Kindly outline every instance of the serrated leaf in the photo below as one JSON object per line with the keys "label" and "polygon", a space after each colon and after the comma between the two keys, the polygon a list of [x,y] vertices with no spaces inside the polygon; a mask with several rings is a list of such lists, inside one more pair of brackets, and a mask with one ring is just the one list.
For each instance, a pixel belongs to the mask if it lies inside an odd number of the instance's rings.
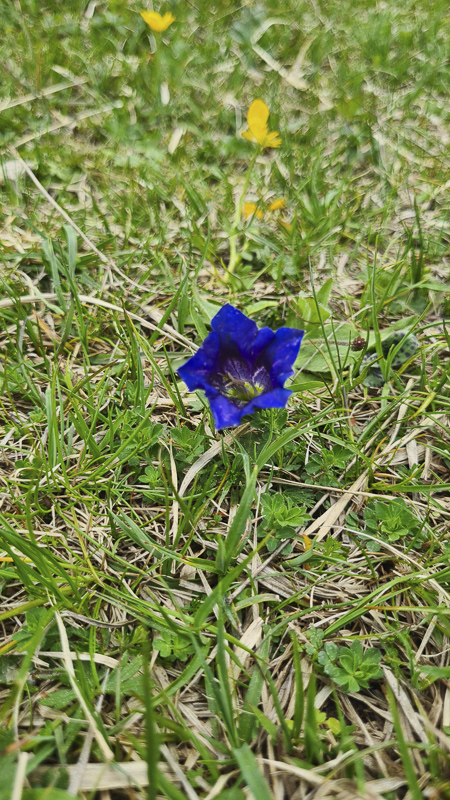
{"label": "serrated leaf", "polygon": [[[135,676],[139,671],[141,667],[141,659],[136,657],[120,667],[120,684],[121,685]],[[106,693],[116,691],[117,679],[117,671],[119,667],[117,667],[111,672],[106,685]]]}
{"label": "serrated leaf", "polygon": [[42,705],[59,710],[64,709],[76,699],[76,695],[73,690],[68,688],[54,691],[47,697],[43,697],[40,701]]}
{"label": "serrated leaf", "polygon": [[363,657],[363,646],[360,640],[354,640],[350,646],[350,651],[356,655],[359,660]]}

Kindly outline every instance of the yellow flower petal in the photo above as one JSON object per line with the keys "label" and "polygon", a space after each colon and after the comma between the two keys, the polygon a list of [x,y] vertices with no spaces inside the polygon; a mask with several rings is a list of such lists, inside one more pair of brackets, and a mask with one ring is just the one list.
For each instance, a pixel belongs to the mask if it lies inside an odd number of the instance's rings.
{"label": "yellow flower petal", "polygon": [[145,22],[148,24],[152,31],[159,32],[163,32],[175,21],[175,17],[169,12],[167,12],[163,15],[153,11],[140,11],[141,15]]}
{"label": "yellow flower petal", "polygon": [[285,208],[286,207],[286,203],[284,199],[282,198],[278,198],[272,202],[269,206],[269,210],[272,211],[280,210]]}
{"label": "yellow flower petal", "polygon": [[257,141],[253,135],[249,130],[242,132],[242,137],[253,143],[256,143]]}
{"label": "yellow flower petal", "polygon": [[266,147],[279,148],[282,142],[282,140],[277,131],[272,132],[268,132],[262,137],[258,141],[261,146]]}
{"label": "yellow flower petal", "polygon": [[253,217],[251,216],[255,215],[259,219],[263,219],[263,214],[262,210],[258,208],[256,204],[252,202],[246,202],[243,207],[243,214],[245,218]]}
{"label": "yellow flower petal", "polygon": [[260,144],[263,147],[269,147],[276,148],[280,147],[282,141],[277,132],[272,132],[268,130],[267,122],[269,115],[269,107],[260,99],[255,99],[250,105],[247,115],[247,120],[249,129],[241,134],[243,137],[252,142]]}
{"label": "yellow flower petal", "polygon": [[255,99],[250,105],[247,115],[247,121],[249,129],[257,141],[268,133],[267,123],[269,116],[269,109],[263,101],[259,99]]}

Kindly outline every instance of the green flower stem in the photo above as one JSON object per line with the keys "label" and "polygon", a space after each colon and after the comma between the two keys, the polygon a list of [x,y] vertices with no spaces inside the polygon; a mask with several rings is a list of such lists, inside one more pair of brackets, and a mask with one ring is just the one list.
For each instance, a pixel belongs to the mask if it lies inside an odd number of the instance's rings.
{"label": "green flower stem", "polygon": [[246,172],[242,191],[236,206],[233,222],[233,231],[230,237],[230,255],[228,267],[224,280],[226,282],[228,281],[229,275],[233,273],[241,257],[237,254],[236,242],[238,234],[238,226],[241,219],[246,194],[249,186],[250,178],[258,156],[261,151],[261,147],[257,145],[253,156]]}
{"label": "green flower stem", "polygon": [[153,36],[155,43],[155,49],[153,54],[152,65],[152,84],[153,104],[155,109],[160,106],[161,102],[160,79],[160,55],[157,38]]}
{"label": "green flower stem", "polygon": [[240,221],[247,191],[250,180],[251,174],[255,165],[257,158],[261,151],[261,147],[257,145],[253,156],[249,165],[246,173],[243,188],[240,197],[239,201],[236,207],[234,219],[234,228],[236,229]]}

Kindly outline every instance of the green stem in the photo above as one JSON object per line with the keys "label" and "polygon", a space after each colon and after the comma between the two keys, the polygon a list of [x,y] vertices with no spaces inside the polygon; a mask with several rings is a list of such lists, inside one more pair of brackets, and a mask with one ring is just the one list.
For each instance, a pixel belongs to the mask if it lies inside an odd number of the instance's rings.
{"label": "green stem", "polygon": [[152,74],[152,78],[153,99],[155,109],[160,106],[161,102],[160,79],[160,55],[157,41],[155,36],[155,50],[153,56]]}
{"label": "green stem", "polygon": [[227,274],[225,276],[225,282],[227,282],[229,274],[232,274],[240,260],[240,257],[237,253],[236,242],[238,234],[238,226],[241,219],[246,194],[249,186],[250,178],[258,156],[262,149],[257,145],[253,156],[246,172],[243,187],[235,211],[233,222],[233,230],[230,236],[230,255]]}
{"label": "green stem", "polygon": [[245,176],[243,188],[240,196],[239,201],[236,207],[234,219],[233,221],[234,225],[234,229],[236,229],[240,221],[247,191],[249,185],[251,174],[255,165],[256,161],[261,149],[259,145],[257,145],[253,156],[249,165]]}

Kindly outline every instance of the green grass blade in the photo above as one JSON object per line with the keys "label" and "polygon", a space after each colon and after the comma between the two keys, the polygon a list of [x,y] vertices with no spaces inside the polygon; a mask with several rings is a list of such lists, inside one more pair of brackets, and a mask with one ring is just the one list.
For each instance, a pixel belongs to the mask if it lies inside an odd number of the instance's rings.
{"label": "green grass blade", "polygon": [[254,755],[248,744],[244,743],[241,747],[233,750],[233,754],[242,773],[244,779],[253,796],[254,800],[273,800],[271,792],[265,780]]}
{"label": "green grass blade", "polygon": [[411,757],[408,744],[405,740],[395,698],[390,686],[386,682],[386,689],[388,701],[397,741],[397,745],[400,752],[405,775],[410,793],[413,800],[423,800],[423,795],[418,782],[416,770]]}

